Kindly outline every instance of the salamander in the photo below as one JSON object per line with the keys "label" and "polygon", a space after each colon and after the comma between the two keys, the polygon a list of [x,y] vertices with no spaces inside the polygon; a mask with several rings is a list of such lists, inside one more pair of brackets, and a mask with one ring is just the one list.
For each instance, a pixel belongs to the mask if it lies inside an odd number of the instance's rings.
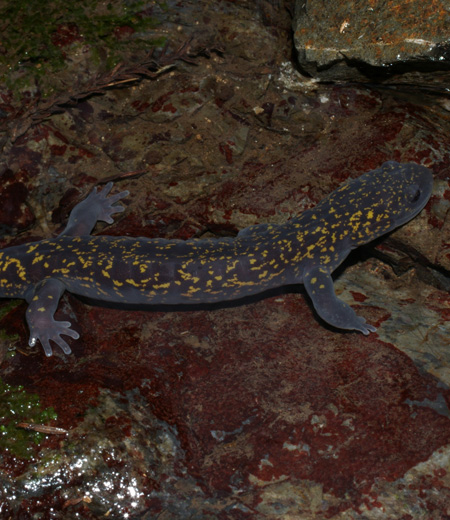
{"label": "salamander", "polygon": [[41,343],[47,356],[52,356],[52,341],[67,355],[72,351],[62,336],[78,339],[79,335],[67,321],[55,321],[54,314],[64,291],[96,300],[129,304],[186,304],[216,302],[237,299],[289,284],[303,284],[319,316],[327,323],[340,329],[355,330],[367,335],[377,329],[336,296],[331,275],[353,249],[378,237],[409,221],[423,209],[431,194],[433,178],[429,168],[413,163],[404,164],[388,161],[380,167],[343,184],[314,207],[280,225],[262,224],[243,229],[234,238],[176,240],[104,236],[94,236],[90,234],[98,221],[113,223],[112,215],[124,211],[124,207],[117,203],[129,194],[127,190],[111,196],[112,182],[100,190],[94,189],[87,198],[73,208],[66,227],[57,237],[6,248],[0,251],[0,298],[24,298],[29,304],[25,315],[30,332],[29,346]]}

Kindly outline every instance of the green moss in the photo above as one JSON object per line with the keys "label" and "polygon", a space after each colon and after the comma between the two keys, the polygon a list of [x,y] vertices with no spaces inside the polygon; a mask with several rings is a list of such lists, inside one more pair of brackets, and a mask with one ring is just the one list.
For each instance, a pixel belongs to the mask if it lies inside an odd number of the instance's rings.
{"label": "green moss", "polygon": [[24,458],[29,458],[33,453],[35,445],[39,445],[44,436],[43,434],[19,428],[16,425],[22,422],[30,423],[45,424],[57,418],[57,414],[53,408],[41,409],[38,395],[27,393],[22,386],[14,386],[4,383],[0,378],[0,449],[9,451],[12,454]]}
{"label": "green moss", "polygon": [[[93,55],[101,56],[97,63],[104,69],[111,68],[128,54],[139,49],[148,49],[151,44],[159,45],[162,41],[152,41],[145,32],[156,26],[157,22],[143,11],[150,3],[139,0],[130,0],[126,2],[117,0],[106,3],[101,0],[78,0],[74,3],[63,0],[51,0],[47,3],[40,0],[6,0],[0,8],[0,17],[3,26],[0,59],[0,72],[8,86],[14,91],[39,84],[41,79],[66,67],[64,51],[74,52],[78,46],[83,53],[91,51]],[[124,26],[134,31],[132,35],[125,32],[122,39],[116,35]],[[66,45],[61,48],[62,40]]]}

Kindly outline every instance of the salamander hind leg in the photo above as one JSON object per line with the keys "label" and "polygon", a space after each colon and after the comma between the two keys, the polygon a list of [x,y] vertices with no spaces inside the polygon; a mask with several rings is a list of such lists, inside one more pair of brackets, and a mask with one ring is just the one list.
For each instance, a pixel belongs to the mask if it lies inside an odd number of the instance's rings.
{"label": "salamander hind leg", "polygon": [[98,221],[103,221],[109,224],[114,222],[112,215],[124,211],[124,207],[120,205],[114,205],[119,201],[129,195],[129,191],[123,191],[114,195],[108,196],[114,183],[108,182],[103,189],[97,190],[96,188],[90,193],[88,197],[74,207],[70,215],[68,223],[65,229],[59,236],[78,236],[89,235]]}
{"label": "salamander hind leg", "polygon": [[52,348],[50,344],[50,340],[57,344],[65,354],[70,354],[71,350],[68,344],[61,336],[65,335],[75,339],[79,339],[79,334],[75,331],[71,329],[71,323],[63,321],[55,321],[54,315],[61,296],[65,288],[63,283],[56,279],[46,279],[41,283],[27,299],[30,303],[26,313],[26,318],[30,331],[29,346],[35,346],[38,340],[43,346],[46,356],[52,356]]}
{"label": "salamander hind leg", "polygon": [[313,303],[315,310],[324,321],[335,327],[343,329],[359,331],[365,335],[376,331],[375,327],[367,323],[363,317],[357,315],[353,309],[344,302],[337,298],[334,290],[333,281],[330,274],[320,267],[316,267],[304,274],[303,281],[305,288]]}

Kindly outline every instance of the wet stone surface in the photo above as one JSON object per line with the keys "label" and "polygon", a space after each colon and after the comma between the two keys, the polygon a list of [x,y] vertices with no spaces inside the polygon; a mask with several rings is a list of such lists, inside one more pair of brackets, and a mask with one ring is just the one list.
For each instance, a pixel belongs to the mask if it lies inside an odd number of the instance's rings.
{"label": "wet stone surface", "polygon": [[[291,287],[242,302],[180,309],[141,309],[96,305],[69,294],[63,296],[55,318],[70,321],[81,338],[70,342],[73,354],[67,357],[58,349],[47,359],[39,345],[29,348],[24,301],[1,300],[0,405],[0,517],[13,519],[188,518],[440,519],[450,515],[449,443],[450,439],[449,260],[449,171],[450,159],[448,105],[444,87],[432,96],[375,84],[344,85],[301,76],[292,58],[291,3],[205,2],[135,4],[135,13],[102,26],[107,35],[97,40],[86,21],[66,12],[67,23],[52,29],[54,44],[65,51],[60,69],[46,53],[39,63],[49,71],[31,87],[26,81],[36,62],[25,62],[8,72],[9,83],[1,92],[3,121],[0,205],[1,247],[53,237],[63,229],[71,209],[99,183],[115,180],[114,192],[129,190],[124,213],[116,214],[114,225],[98,224],[95,234],[177,238],[234,236],[239,230],[259,222],[281,223],[313,206],[343,182],[379,166],[387,159],[428,165],[435,177],[432,199],[418,217],[389,236],[355,252],[336,273],[336,293],[379,330],[367,336],[330,329],[315,315],[302,287]],[[153,59],[167,65],[153,67],[151,77],[136,79],[133,72],[145,56],[136,35],[149,43],[164,37],[171,43],[163,54],[159,42]],[[127,61],[118,78],[95,55]],[[70,85],[74,92],[97,92],[68,100],[60,85]],[[436,84],[438,74],[420,73],[419,84]],[[176,51],[191,38],[185,59],[176,59]],[[48,429],[41,433],[18,425],[40,423]],[[379,63],[388,63],[391,56],[381,53]],[[38,89],[47,93],[38,101]]]}
{"label": "wet stone surface", "polygon": [[425,2],[418,0],[406,2],[399,0],[390,0],[386,2],[368,2],[360,1],[329,4],[321,0],[297,0],[295,4],[294,35],[299,63],[302,69],[313,76],[334,81],[338,79],[358,80],[376,77],[380,79],[401,73],[396,79],[402,82],[401,75],[419,70],[448,70],[447,64],[448,56],[447,36],[450,17],[447,2],[440,0],[432,0]]}

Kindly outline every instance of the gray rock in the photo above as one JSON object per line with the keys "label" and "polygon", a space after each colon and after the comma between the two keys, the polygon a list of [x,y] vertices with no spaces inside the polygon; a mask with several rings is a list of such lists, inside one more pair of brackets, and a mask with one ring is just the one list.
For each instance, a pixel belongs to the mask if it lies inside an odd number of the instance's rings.
{"label": "gray rock", "polygon": [[442,0],[438,4],[419,0],[407,2],[396,0],[384,2],[378,7],[375,3],[362,0],[347,2],[328,2],[324,0],[297,0],[294,20],[295,42],[300,67],[314,77],[329,80],[341,79],[350,80],[366,78],[374,73],[380,76],[380,68],[384,68],[386,75],[417,69],[436,69],[448,67],[449,63],[448,30],[450,19],[450,4]]}

